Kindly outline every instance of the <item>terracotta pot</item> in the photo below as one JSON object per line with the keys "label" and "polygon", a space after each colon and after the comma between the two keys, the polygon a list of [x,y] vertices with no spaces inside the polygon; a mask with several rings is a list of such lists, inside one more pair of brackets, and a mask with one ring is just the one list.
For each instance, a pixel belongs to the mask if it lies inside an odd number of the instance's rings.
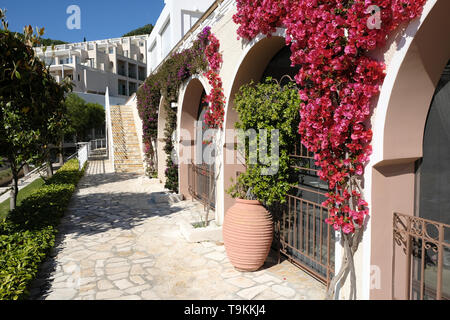
{"label": "terracotta pot", "polygon": [[235,268],[241,271],[256,271],[263,265],[269,253],[273,238],[273,220],[271,214],[263,207],[259,201],[237,199],[235,205],[228,210],[225,216],[223,226],[223,236],[225,248],[229,259]]}

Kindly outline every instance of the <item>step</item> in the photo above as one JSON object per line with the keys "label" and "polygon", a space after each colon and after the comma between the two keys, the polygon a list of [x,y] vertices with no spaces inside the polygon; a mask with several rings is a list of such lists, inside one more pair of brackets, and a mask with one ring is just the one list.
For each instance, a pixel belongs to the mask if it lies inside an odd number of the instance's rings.
{"label": "step", "polygon": [[117,143],[116,141],[114,148],[116,150],[127,150],[139,152],[140,150],[139,145],[133,145],[125,143]]}
{"label": "step", "polygon": [[143,165],[133,166],[129,166],[117,165],[115,166],[116,170],[133,170],[135,171],[140,170],[144,170],[144,169]]}
{"label": "step", "polygon": [[137,163],[137,162],[142,163],[142,158],[136,155],[132,156],[128,156],[116,155],[115,156],[116,163],[118,161],[123,161],[121,162],[128,161],[133,161]]}
{"label": "step", "polygon": [[127,152],[115,151],[114,153],[117,158],[121,157],[122,158],[133,158],[140,159],[140,153],[134,152]]}
{"label": "step", "polygon": [[120,145],[116,144],[114,147],[114,150],[119,152],[128,153],[126,152],[135,153],[137,154],[140,153],[140,149],[137,147],[133,147],[124,145]]}

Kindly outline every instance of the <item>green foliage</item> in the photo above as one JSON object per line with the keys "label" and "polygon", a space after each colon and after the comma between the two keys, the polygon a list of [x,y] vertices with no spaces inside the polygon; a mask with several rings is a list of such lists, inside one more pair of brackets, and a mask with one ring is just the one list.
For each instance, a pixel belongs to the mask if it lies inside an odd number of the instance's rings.
{"label": "green foliage", "polygon": [[128,37],[140,35],[150,35],[154,27],[152,24],[148,24],[144,26],[131,31],[123,35],[122,37]]}
{"label": "green foliage", "polygon": [[40,40],[40,44],[43,46],[50,46],[48,47],[59,45],[66,44],[68,43],[60,40],[56,40],[47,38],[41,38]]}
{"label": "green foliage", "polygon": [[[261,174],[270,167],[261,163],[260,158],[257,164],[250,164],[249,142],[246,138],[246,149],[245,153],[246,165],[246,172],[239,175],[236,183],[227,192],[234,197],[244,198],[250,187],[253,195],[260,201],[268,206],[279,203],[284,203],[293,182],[292,177],[291,161],[289,155],[298,141],[298,124],[300,120],[299,108],[300,100],[297,88],[292,83],[283,87],[268,77],[264,83],[244,85],[236,96],[235,108],[239,115],[239,120],[235,125],[236,129],[241,129],[245,131],[252,129],[256,130],[258,142],[261,142],[260,129],[267,129],[269,137],[267,154],[271,156],[272,148],[270,141],[270,131],[279,129],[279,167],[278,172],[272,175]],[[258,156],[260,143],[257,144]]]}
{"label": "green foliage", "polygon": [[173,54],[166,59],[162,65],[158,68],[158,72],[151,74],[140,88],[137,93],[138,106],[139,114],[143,122],[143,139],[145,147],[146,160],[148,164],[148,176],[154,176],[157,172],[156,163],[155,159],[156,153],[153,148],[153,144],[157,138],[158,126],[158,114],[161,101],[164,101],[163,107],[167,114],[164,143],[165,141],[165,151],[168,156],[166,175],[166,188],[174,192],[178,192],[178,166],[172,162],[171,154],[174,148],[172,141],[172,135],[176,128],[176,110],[171,108],[171,103],[177,101],[180,87],[188,78],[195,74],[199,74],[207,70],[208,64],[204,52],[208,41],[209,29],[206,31],[202,32],[194,42],[191,48],[183,50],[182,52]]}
{"label": "green foliage", "polygon": [[178,192],[179,186],[178,177],[179,179],[178,166],[174,163],[173,163],[171,155],[174,151],[174,147],[172,137],[173,132],[176,130],[177,118],[177,114],[175,110],[170,107],[170,104],[165,106],[167,114],[165,132],[165,136],[164,140],[165,144],[164,150],[168,156],[166,162],[166,171],[165,173],[166,177],[165,188],[174,192]]}
{"label": "green foliage", "polygon": [[7,177],[10,177],[12,173],[11,170],[12,169],[8,169],[0,171],[0,180]]}
{"label": "green foliage", "polygon": [[8,30],[4,12],[0,10],[0,16],[3,28],[0,34],[0,81],[0,156],[4,157],[10,164],[14,180],[15,200],[18,192],[17,179],[20,171],[25,163],[41,163],[48,158],[50,150],[47,145],[58,143],[66,124],[65,120],[66,114],[64,107],[64,98],[66,93],[71,90],[71,84],[67,82],[62,85],[58,84],[44,64],[35,54],[32,46],[39,43],[39,38],[43,35],[44,29],[38,29],[36,36],[29,25],[21,36]]}
{"label": "green foliage", "polygon": [[[19,205],[27,198],[32,194],[44,184],[44,180],[41,178],[39,178],[28,185],[19,191],[17,199],[17,205]],[[0,204],[0,221],[2,221],[6,217],[10,210],[10,200],[8,199],[1,203]]]}
{"label": "green foliage", "polygon": [[59,171],[40,188],[23,201],[21,205],[9,214],[5,222],[0,223],[0,300],[13,300],[26,299],[29,293],[29,287],[36,276],[40,265],[46,258],[51,248],[54,247],[58,224],[69,204],[72,195],[79,180],[85,172],[78,170],[78,160],[74,159],[65,164]]}
{"label": "green foliage", "polygon": [[[50,47],[58,45],[66,44],[68,43],[60,40],[56,40],[48,38],[44,38],[38,37],[36,40],[35,47],[37,46]],[[23,40],[24,40],[24,35],[20,33],[15,33],[16,36]],[[7,32],[4,30],[0,30],[0,33]]]}
{"label": "green foliage", "polygon": [[66,97],[65,105],[67,109],[68,117],[68,126],[66,129],[66,134],[76,135],[78,141],[86,141],[90,129],[104,128],[105,124],[105,110],[102,105],[94,103],[86,103],[86,101],[73,92]]}

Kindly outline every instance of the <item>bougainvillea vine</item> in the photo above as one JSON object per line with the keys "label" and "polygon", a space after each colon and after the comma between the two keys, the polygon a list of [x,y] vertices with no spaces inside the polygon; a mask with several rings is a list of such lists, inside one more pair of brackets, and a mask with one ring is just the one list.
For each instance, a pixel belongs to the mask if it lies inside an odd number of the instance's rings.
{"label": "bougainvillea vine", "polygon": [[299,130],[303,145],[315,154],[316,165],[321,166],[318,176],[329,184],[328,199],[322,204],[329,208],[329,217],[326,222],[342,233],[344,248],[344,259],[340,270],[334,278],[328,292],[328,298],[334,298],[337,284],[346,279],[349,274],[351,282],[350,299],[356,299],[355,269],[353,257],[362,239],[364,221],[369,214],[368,204],[364,199],[361,183],[365,167],[372,152],[372,131],[370,126],[373,98],[378,95],[385,76],[385,65],[369,56],[370,51],[384,46],[389,34],[402,24],[420,16],[427,0],[237,0],[237,12],[232,19],[239,25],[237,32],[240,37],[250,40],[261,34],[269,36],[279,27],[286,28],[286,43],[291,49],[291,61],[293,65],[300,65],[300,70],[296,77],[302,102],[299,108],[301,119]]}
{"label": "bougainvillea vine", "polygon": [[224,107],[226,102],[221,78],[220,79],[219,73],[223,60],[222,54],[219,52],[220,48],[219,40],[213,34],[209,34],[209,43],[205,50],[205,54],[209,64],[209,71],[203,74],[208,80],[212,88],[210,93],[206,96],[205,100],[208,104],[208,110],[205,114],[205,122],[209,127],[222,129],[224,118]]}
{"label": "bougainvillea vine", "polygon": [[222,86],[222,82],[218,74],[222,63],[222,57],[219,51],[220,46],[216,37],[211,34],[210,27],[205,27],[199,34],[191,47],[180,52],[174,53],[159,67],[157,71],[149,76],[137,92],[138,110],[143,123],[143,139],[149,176],[157,177],[156,141],[158,132],[158,124],[159,108],[162,100],[164,103],[163,108],[167,114],[164,134],[165,150],[168,156],[166,166],[166,188],[175,192],[178,192],[178,167],[172,160],[171,154],[174,148],[172,140],[172,135],[176,128],[176,112],[171,106],[171,102],[177,102],[180,86],[194,74],[204,74],[208,79],[213,89],[207,97],[210,112],[207,113],[207,124],[213,127],[221,127],[223,120],[223,107],[225,103]]}
{"label": "bougainvillea vine", "polygon": [[330,216],[327,221],[337,230],[342,230],[346,235],[355,232],[355,227],[361,227],[365,217],[370,212],[355,177],[361,177],[371,154],[372,132],[368,124],[370,120],[372,98],[378,94],[385,75],[385,65],[366,55],[369,51],[383,46],[390,32],[394,30],[402,23],[415,18],[420,15],[426,0],[261,0],[253,1],[245,0],[237,0],[237,12],[232,19],[239,25],[237,33],[241,37],[250,40],[260,34],[271,35],[279,27],[286,28],[286,44],[290,46],[292,51],[291,60],[293,64],[302,66],[295,80],[301,86],[300,95],[303,102],[300,107],[301,119],[299,132],[302,136],[302,143],[311,151],[315,153],[315,159],[320,168],[319,177],[329,183],[330,192],[324,205],[330,208]]}

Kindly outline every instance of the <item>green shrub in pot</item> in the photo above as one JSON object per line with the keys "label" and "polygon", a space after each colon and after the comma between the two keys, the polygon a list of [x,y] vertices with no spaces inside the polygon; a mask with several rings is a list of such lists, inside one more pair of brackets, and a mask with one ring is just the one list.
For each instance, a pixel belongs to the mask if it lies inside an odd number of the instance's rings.
{"label": "green shrub in pot", "polygon": [[[271,78],[267,78],[263,83],[250,83],[240,88],[235,100],[235,109],[239,115],[239,120],[234,127],[245,132],[252,129],[256,130],[257,138],[257,144],[252,146],[250,139],[246,139],[245,158],[247,170],[239,175],[235,184],[227,191],[232,197],[247,199],[247,191],[251,189],[252,196],[267,206],[286,202],[286,196],[295,180],[289,154],[293,153],[293,148],[299,142],[298,127],[300,120],[299,107],[301,102],[295,82],[283,86]],[[252,159],[249,151],[251,147],[255,148],[260,156],[261,141],[267,138],[267,154],[272,155],[277,151],[270,142],[272,130],[279,130],[279,157],[276,165],[278,169],[271,174],[267,174],[270,165],[261,163],[260,159]],[[260,133],[260,129],[266,129],[270,137],[266,137]],[[272,161],[277,159],[272,157]]]}

